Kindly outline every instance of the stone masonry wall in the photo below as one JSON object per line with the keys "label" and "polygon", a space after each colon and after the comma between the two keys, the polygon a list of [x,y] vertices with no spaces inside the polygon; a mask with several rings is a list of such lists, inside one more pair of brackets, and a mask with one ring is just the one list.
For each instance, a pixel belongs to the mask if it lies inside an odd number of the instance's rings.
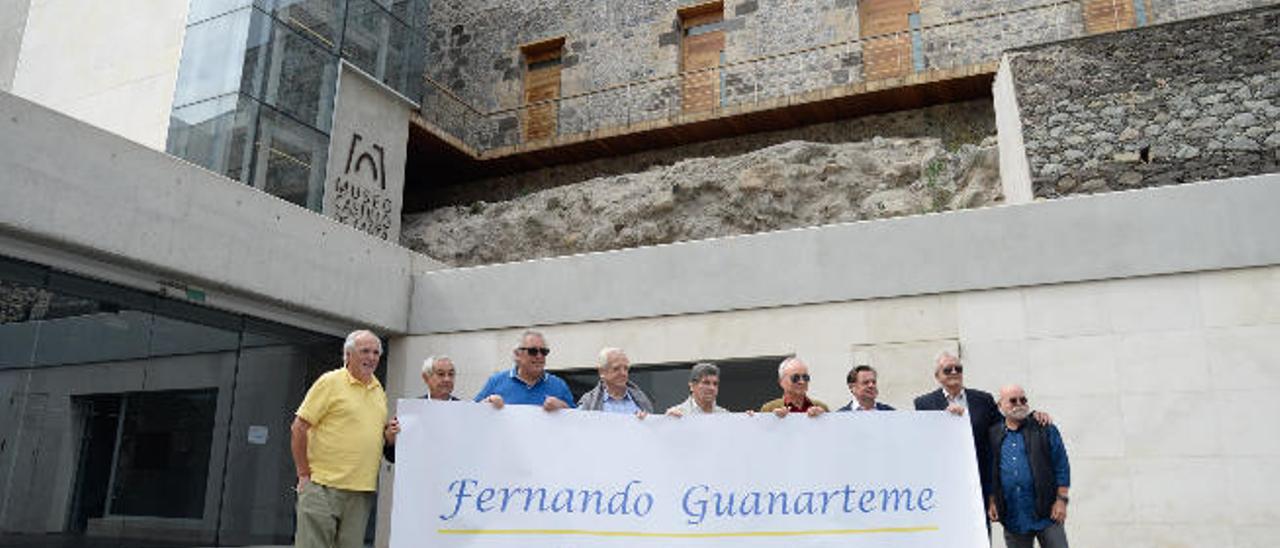
{"label": "stone masonry wall", "polygon": [[1040,197],[1172,184],[1280,171],[1280,37],[1280,6],[1273,6],[1022,50],[1013,53],[1012,68],[1024,126],[1023,130],[1035,194]]}
{"label": "stone masonry wall", "polygon": [[[564,135],[670,117],[680,113],[680,32],[677,10],[693,0],[432,0],[427,36],[428,76],[460,99],[461,103],[429,84],[422,100],[424,116],[480,151],[519,144],[524,70],[518,46],[555,37],[565,37],[557,128]],[[874,39],[859,41],[859,0],[724,0],[725,66],[721,71],[721,104],[728,107],[864,81],[863,49],[881,43]],[[1080,0],[921,0],[919,33],[913,34],[923,70],[948,69],[995,61],[1004,50],[1079,37],[1085,32]],[[1148,24],[1276,3],[1276,0],[1143,0]],[[916,70],[915,59],[903,61]]]}

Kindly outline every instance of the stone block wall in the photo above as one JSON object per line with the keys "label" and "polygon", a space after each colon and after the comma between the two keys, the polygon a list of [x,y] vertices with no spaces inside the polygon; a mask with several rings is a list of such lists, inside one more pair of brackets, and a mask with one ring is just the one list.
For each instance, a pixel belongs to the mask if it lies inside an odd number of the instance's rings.
{"label": "stone block wall", "polygon": [[926,68],[966,66],[998,60],[1001,53],[1008,49],[1077,37],[1084,34],[1081,4],[1076,0],[1010,0],[998,2],[976,2],[972,0],[921,0],[922,37]]}
{"label": "stone block wall", "polygon": [[1040,197],[1182,183],[1280,171],[1280,55],[1280,6],[1270,6],[1013,52],[1012,63],[1034,191]]}
{"label": "stone block wall", "polygon": [[[429,88],[423,100],[424,116],[480,151],[519,144],[524,70],[519,45],[560,37],[565,38],[557,128],[562,136],[668,118],[681,114],[680,50],[681,32],[676,10],[696,2],[688,0],[648,0],[629,2],[602,0],[433,0],[428,31],[427,76],[449,92]],[[725,63],[720,72],[722,106],[749,104],[863,81],[863,49],[876,47],[876,37],[859,37],[859,2],[855,0],[724,0]],[[919,31],[911,37],[922,57],[905,60],[911,71],[949,69],[996,61],[1008,49],[1080,37],[1085,32],[1080,0],[921,0]],[[1273,0],[1143,0],[1148,22],[1160,22],[1277,3]]]}

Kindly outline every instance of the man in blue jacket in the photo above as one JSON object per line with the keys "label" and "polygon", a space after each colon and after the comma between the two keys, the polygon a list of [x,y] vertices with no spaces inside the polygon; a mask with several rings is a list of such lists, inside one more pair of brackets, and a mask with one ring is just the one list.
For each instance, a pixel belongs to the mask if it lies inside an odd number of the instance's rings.
{"label": "man in blue jacket", "polygon": [[999,406],[1005,420],[993,426],[988,433],[992,456],[992,484],[988,490],[988,516],[990,520],[1002,522],[1006,544],[1009,548],[1031,548],[1037,539],[1041,548],[1064,548],[1068,546],[1064,527],[1069,499],[1070,469],[1066,449],[1058,429],[1053,425],[1042,426],[1034,420],[1027,420],[1031,413],[1025,391],[1018,385],[1010,385],[1000,389]]}

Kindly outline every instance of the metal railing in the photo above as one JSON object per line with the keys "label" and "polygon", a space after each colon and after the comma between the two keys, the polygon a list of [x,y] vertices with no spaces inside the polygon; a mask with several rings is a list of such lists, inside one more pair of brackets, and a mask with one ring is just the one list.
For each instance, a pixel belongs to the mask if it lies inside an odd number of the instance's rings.
{"label": "metal railing", "polygon": [[[884,79],[973,66],[998,61],[1001,52],[1013,48],[1083,36],[1082,0],[1052,0],[1015,9],[998,9],[965,18],[924,25],[916,29],[882,34],[727,63],[719,66],[638,80],[514,107],[484,112],[427,76],[421,111],[424,119],[479,152],[525,144],[540,144],[545,141],[526,142],[524,132],[529,116],[552,112],[555,138],[605,131],[621,133],[657,122],[678,123],[683,115],[714,116],[726,109],[745,110],[781,98]],[[917,71],[919,62],[913,44],[923,47],[923,71]]]}

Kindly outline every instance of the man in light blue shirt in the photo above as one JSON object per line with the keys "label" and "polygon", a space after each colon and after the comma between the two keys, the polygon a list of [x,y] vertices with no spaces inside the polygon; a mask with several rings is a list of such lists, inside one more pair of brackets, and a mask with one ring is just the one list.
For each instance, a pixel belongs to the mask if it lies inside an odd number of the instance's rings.
{"label": "man in light blue shirt", "polygon": [[541,405],[547,412],[573,407],[573,397],[566,383],[560,378],[545,371],[546,358],[551,352],[542,334],[535,331],[526,331],[521,337],[519,345],[513,351],[514,366],[511,370],[500,371],[492,375],[473,400],[477,402],[487,402],[499,409],[505,404],[522,405]]}
{"label": "man in light blue shirt", "polygon": [[630,414],[642,417],[653,412],[651,400],[640,388],[629,380],[630,362],[624,351],[618,348],[607,347],[600,351],[597,362],[600,378],[598,385],[582,396],[578,403],[578,408],[583,410]]}

